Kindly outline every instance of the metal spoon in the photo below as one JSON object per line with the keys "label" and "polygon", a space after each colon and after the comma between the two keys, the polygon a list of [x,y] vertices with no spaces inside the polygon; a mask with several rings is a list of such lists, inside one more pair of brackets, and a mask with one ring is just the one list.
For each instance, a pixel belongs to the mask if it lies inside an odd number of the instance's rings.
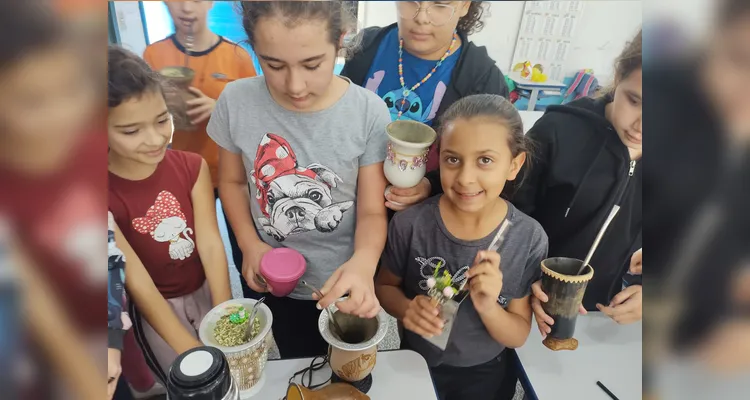
{"label": "metal spoon", "polygon": [[[334,313],[330,311],[329,307],[325,307],[334,328],[335,332],[339,337],[339,338],[343,340],[343,330],[340,326],[337,321],[334,317]],[[318,296],[318,301],[324,297],[322,293],[316,288],[304,281],[299,282],[304,286],[311,290]]]}
{"label": "metal spoon", "polygon": [[265,298],[266,297],[262,297],[254,304],[249,316],[249,323],[246,332],[246,338],[248,341],[253,338],[252,337],[252,331],[254,324],[254,319],[257,313],[260,304],[264,302]]}

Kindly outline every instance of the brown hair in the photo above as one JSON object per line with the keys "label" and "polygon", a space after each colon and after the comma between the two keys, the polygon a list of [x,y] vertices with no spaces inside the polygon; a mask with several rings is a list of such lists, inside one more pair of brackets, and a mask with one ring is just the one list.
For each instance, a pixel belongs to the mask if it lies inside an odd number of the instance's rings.
{"label": "brown hair", "polygon": [[[523,124],[520,114],[512,103],[500,95],[488,94],[477,94],[464,97],[452,104],[440,118],[440,130],[441,134],[451,122],[459,119],[488,118],[499,122],[508,129],[509,136],[508,140],[512,156],[516,157],[522,153],[526,153],[526,164],[522,171],[530,169],[534,151],[534,142],[524,134]],[[512,185],[506,185],[506,189],[511,186],[515,191],[524,182],[526,173]]]}
{"label": "brown hair", "polygon": [[150,91],[157,91],[163,94],[164,80],[159,73],[153,71],[145,61],[132,52],[121,47],[113,45],[109,45],[108,52],[108,107],[113,108],[132,98],[137,98]]}
{"label": "brown hair", "polygon": [[471,1],[468,12],[464,17],[460,18],[456,29],[467,36],[478,32],[482,30],[484,26],[484,22],[482,20],[485,12],[489,11],[490,6],[490,2],[480,1]]}
{"label": "brown hair", "polygon": [[31,52],[41,50],[52,49],[64,40],[62,35],[65,31],[63,23],[48,4],[37,1],[25,0],[27,1],[7,1],[0,3],[0,34],[5,38],[0,45],[0,69],[9,68]]}
{"label": "brown hair", "polygon": [[244,1],[238,2],[244,28],[251,46],[255,45],[255,37],[254,32],[260,19],[274,17],[282,18],[286,26],[290,28],[294,27],[302,22],[312,20],[323,20],[328,23],[329,41],[335,46],[337,51],[340,50],[340,40],[344,34],[356,28],[356,21],[349,10],[353,8],[346,1]]}
{"label": "brown hair", "polygon": [[636,36],[631,41],[627,43],[624,49],[615,62],[615,78],[613,87],[610,93],[614,90],[614,86],[626,79],[635,71],[642,68],[642,30],[639,30]]}
{"label": "brown hair", "polygon": [[729,25],[750,13],[750,3],[746,0],[722,0],[719,5],[718,16],[718,20],[721,25]]}

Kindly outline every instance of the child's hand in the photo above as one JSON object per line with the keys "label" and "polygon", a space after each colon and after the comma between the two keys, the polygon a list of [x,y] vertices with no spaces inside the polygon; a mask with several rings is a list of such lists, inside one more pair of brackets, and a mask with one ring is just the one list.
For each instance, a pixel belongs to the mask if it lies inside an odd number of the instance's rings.
{"label": "child's hand", "polygon": [[475,259],[474,265],[466,272],[466,278],[470,279],[468,283],[471,298],[475,308],[480,314],[490,310],[495,307],[503,285],[502,281],[503,277],[500,267],[500,257],[499,253],[492,251],[480,251]]}
{"label": "child's hand", "polygon": [[261,286],[256,279],[256,275],[260,275],[260,261],[265,254],[274,248],[261,241],[257,241],[252,247],[242,249],[243,257],[242,274],[246,281],[249,287],[258,293],[263,293],[271,290],[270,286]]}
{"label": "child's hand", "polygon": [[433,305],[429,297],[422,295],[418,295],[410,302],[402,321],[405,328],[424,337],[428,338],[442,334],[444,325],[439,316],[439,312],[437,306]]}
{"label": "child's hand", "polygon": [[341,312],[358,316],[362,318],[372,318],[376,316],[381,308],[374,290],[374,281],[371,269],[366,267],[366,261],[361,261],[355,256],[338,268],[320,290],[324,297],[319,299],[318,309],[325,308],[349,292],[348,299],[337,303],[337,307]]}
{"label": "child's hand", "polygon": [[642,285],[631,285],[624,289],[613,298],[609,306],[605,306],[598,303],[596,305],[597,309],[614,320],[619,324],[628,324],[642,320]]}
{"label": "child's hand", "polygon": [[215,106],[216,101],[202,93],[200,90],[194,87],[190,87],[189,90],[197,98],[186,101],[188,108],[187,114],[193,124],[199,124],[207,120],[210,116]]}
{"label": "child's hand", "polygon": [[386,197],[387,202],[385,203],[386,207],[394,211],[401,211],[413,205],[421,202],[428,197],[431,191],[431,184],[427,178],[423,178],[415,187],[402,189],[394,186],[390,187],[390,192]]}
{"label": "child's hand", "polygon": [[641,248],[634,253],[631,258],[629,272],[634,275],[642,275],[642,257],[643,249]]}
{"label": "child's hand", "polygon": [[108,348],[108,386],[107,384],[108,399],[112,399],[116,389],[118,379],[119,379],[122,370],[121,365],[121,351],[113,348]]}
{"label": "child's hand", "polygon": [[[532,289],[531,304],[533,313],[537,323],[537,325],[542,337],[544,337],[552,331],[550,326],[554,324],[554,320],[552,317],[545,313],[541,303],[548,301],[548,296],[543,292],[542,288],[541,279],[532,284]],[[579,307],[579,314],[583,315],[587,314],[587,311],[582,304]]]}

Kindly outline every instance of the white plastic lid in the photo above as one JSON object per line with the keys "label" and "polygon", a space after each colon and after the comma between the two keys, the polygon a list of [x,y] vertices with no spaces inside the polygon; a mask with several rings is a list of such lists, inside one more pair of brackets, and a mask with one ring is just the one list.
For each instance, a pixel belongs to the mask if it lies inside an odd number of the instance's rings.
{"label": "white plastic lid", "polygon": [[214,360],[213,356],[208,352],[204,350],[199,350],[187,355],[180,363],[180,371],[187,376],[198,376],[205,373],[211,366]]}

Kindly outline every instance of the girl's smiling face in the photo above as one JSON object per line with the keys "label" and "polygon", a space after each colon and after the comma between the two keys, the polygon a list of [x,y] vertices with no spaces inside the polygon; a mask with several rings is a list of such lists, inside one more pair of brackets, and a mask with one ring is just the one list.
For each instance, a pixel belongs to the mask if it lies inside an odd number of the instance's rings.
{"label": "girl's smiling face", "polygon": [[476,117],[471,119],[459,118],[450,122],[443,128],[440,146],[440,170],[441,182],[445,195],[455,207],[464,212],[477,212],[498,199],[506,183],[515,179],[526,158],[526,153],[521,153],[514,157],[510,147],[508,128],[497,119],[486,117]]}
{"label": "girl's smiling face", "polygon": [[138,96],[126,100],[116,107],[110,108],[108,116],[108,135],[110,151],[123,159],[149,165],[157,165],[163,158],[173,132],[172,116],[168,112],[164,97],[159,89],[152,89]]}
{"label": "girl's smiling face", "polygon": [[259,58],[267,85],[274,99],[283,107],[291,110],[304,111],[314,109],[321,98],[325,97],[332,84],[337,48],[329,39],[328,23],[324,20],[313,19],[289,25],[284,19],[276,17],[268,17],[259,19],[254,36],[254,49]]}

